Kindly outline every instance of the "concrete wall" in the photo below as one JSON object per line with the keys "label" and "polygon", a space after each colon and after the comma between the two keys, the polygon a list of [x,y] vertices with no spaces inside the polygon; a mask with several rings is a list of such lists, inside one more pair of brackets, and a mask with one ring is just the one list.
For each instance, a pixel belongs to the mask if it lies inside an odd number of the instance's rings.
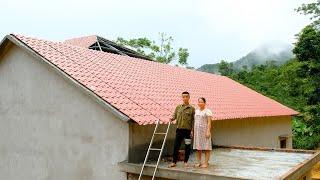
{"label": "concrete wall", "polygon": [[[148,147],[154,131],[155,125],[139,125],[136,123],[130,123],[129,128],[130,126],[129,139],[129,162],[141,162],[143,161],[146,154],[147,150]],[[170,128],[169,134],[168,134],[165,148],[163,152],[164,156],[169,154],[172,155],[175,132],[176,126],[172,125]],[[154,143],[153,147],[160,148],[163,141],[163,135],[156,135],[154,141]],[[165,132],[166,130],[167,125],[159,125],[158,127],[158,131],[156,132]],[[151,159],[157,157],[157,152],[153,152],[149,155]]]}
{"label": "concrete wall", "polygon": [[[292,148],[291,116],[279,116],[277,117],[246,118],[244,119],[222,120],[214,121],[213,123],[212,136],[213,144],[218,145],[245,146],[280,148],[279,140],[279,136],[284,135],[288,135],[287,148]],[[141,126],[136,123],[130,123],[130,133],[129,162],[141,162],[144,158],[154,129],[154,125]],[[170,129],[166,146],[162,155],[172,155],[175,132],[176,127],[173,125]],[[162,142],[158,135],[155,141],[155,146],[158,146]],[[165,124],[160,126],[161,131],[164,131]],[[151,156],[151,158],[157,156],[154,152]]]}
{"label": "concrete wall", "polygon": [[308,180],[317,179],[312,177],[312,172],[311,174],[312,170],[309,170],[309,171],[302,175],[298,180]]}
{"label": "concrete wall", "polygon": [[245,146],[268,147],[275,148],[280,148],[279,140],[279,136],[284,135],[288,135],[289,137],[287,141],[287,148],[292,148],[292,137],[291,120],[291,116],[278,116],[276,117],[269,117],[251,118],[228,120],[219,121],[214,121],[212,133],[213,137],[213,143],[217,145],[224,145]]}
{"label": "concrete wall", "polygon": [[15,46],[0,57],[0,179],[19,180],[23,179],[42,180],[53,180],[116,179],[127,179],[126,174],[118,170],[117,163],[126,159],[128,155],[129,131],[128,123],[120,120],[106,110],[89,96],[61,76],[45,63],[33,57]]}

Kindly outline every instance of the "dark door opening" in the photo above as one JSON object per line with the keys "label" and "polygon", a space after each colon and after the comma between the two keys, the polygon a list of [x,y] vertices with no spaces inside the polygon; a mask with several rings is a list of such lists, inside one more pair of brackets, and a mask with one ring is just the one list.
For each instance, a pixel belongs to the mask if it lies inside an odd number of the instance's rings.
{"label": "dark door opening", "polygon": [[280,138],[280,148],[287,148],[287,138]]}

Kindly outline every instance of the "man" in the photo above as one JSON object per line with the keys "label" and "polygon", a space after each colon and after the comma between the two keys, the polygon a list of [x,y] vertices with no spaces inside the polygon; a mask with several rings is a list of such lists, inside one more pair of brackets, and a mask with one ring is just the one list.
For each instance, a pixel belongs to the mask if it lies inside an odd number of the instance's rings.
{"label": "man", "polygon": [[188,165],[188,161],[191,149],[191,139],[193,127],[194,120],[195,108],[189,104],[190,96],[191,95],[187,92],[183,92],[182,95],[183,104],[181,104],[176,107],[172,117],[170,120],[172,121],[176,120],[176,122],[177,126],[175,139],[174,143],[173,158],[173,162],[168,166],[171,167],[175,167],[178,159],[178,155],[181,144],[184,139],[185,147],[185,151],[184,164],[186,168]]}

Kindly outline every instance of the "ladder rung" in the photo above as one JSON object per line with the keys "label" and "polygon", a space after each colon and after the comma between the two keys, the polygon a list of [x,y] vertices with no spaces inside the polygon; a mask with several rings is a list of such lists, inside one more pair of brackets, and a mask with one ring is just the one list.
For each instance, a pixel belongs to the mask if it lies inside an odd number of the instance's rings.
{"label": "ladder rung", "polygon": [[[139,180],[141,180],[143,174],[144,168],[145,166],[154,167],[153,175],[152,176],[152,180],[156,179],[155,178],[155,177],[162,153],[167,137],[168,133],[171,123],[169,122],[165,133],[163,132],[157,132],[158,124],[159,126],[159,121],[157,121],[157,123],[154,129],[153,133],[148,149],[142,166],[140,172],[138,179]],[[161,148],[152,148],[152,145],[154,138],[156,134],[159,135],[164,135],[163,138],[163,142]],[[147,161],[150,151],[159,151],[159,154],[157,159],[157,163],[155,164],[147,164]]]}
{"label": "ladder rung", "polygon": [[156,133],[154,134],[161,135],[165,135],[167,133]]}
{"label": "ladder rung", "polygon": [[157,148],[150,148],[150,150],[157,151],[161,151],[161,149]]}

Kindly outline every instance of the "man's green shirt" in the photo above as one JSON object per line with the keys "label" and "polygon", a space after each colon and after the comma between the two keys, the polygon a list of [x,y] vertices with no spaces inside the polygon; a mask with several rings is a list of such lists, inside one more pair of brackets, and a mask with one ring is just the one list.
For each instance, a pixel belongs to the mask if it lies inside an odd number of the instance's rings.
{"label": "man's green shirt", "polygon": [[195,109],[194,107],[189,104],[190,105],[186,105],[182,104],[180,105],[178,105],[175,109],[175,111],[173,115],[173,119],[176,119],[177,124],[177,128],[182,129],[186,129],[191,130],[193,126],[194,121]]}

